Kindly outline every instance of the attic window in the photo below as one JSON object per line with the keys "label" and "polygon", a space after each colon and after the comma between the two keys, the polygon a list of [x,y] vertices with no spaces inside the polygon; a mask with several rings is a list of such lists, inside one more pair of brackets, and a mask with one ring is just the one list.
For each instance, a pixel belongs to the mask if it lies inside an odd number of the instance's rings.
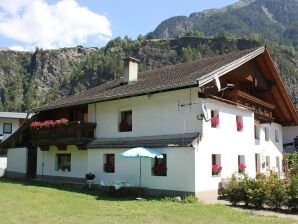
{"label": "attic window", "polygon": [[124,111],[120,112],[120,117],[119,128],[119,132],[131,132],[132,130],[132,112],[131,110],[129,111]]}

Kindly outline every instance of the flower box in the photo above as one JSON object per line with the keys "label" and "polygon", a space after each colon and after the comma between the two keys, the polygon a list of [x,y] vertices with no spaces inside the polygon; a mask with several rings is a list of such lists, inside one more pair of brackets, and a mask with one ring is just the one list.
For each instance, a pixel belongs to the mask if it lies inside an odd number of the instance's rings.
{"label": "flower box", "polygon": [[218,165],[214,164],[213,166],[212,164],[212,176],[219,176],[222,169],[222,167]]}
{"label": "flower box", "polygon": [[211,120],[211,126],[214,128],[218,127],[219,122],[219,118],[217,117],[212,117]]}
{"label": "flower box", "polygon": [[238,165],[238,173],[244,173],[246,168],[246,165],[242,163],[241,163],[239,164]]}
{"label": "flower box", "polygon": [[108,173],[114,173],[115,169],[114,170],[114,165],[111,163],[105,163],[104,166],[104,171]]}

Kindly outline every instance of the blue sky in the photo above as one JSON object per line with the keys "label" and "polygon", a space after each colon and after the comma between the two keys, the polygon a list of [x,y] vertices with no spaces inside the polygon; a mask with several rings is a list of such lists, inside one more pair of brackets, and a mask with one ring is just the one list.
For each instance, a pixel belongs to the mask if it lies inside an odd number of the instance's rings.
{"label": "blue sky", "polygon": [[140,34],[144,35],[153,30],[162,21],[170,17],[180,15],[188,15],[191,13],[213,8],[219,8],[236,2],[238,0],[214,0],[210,1],[202,0],[152,0],[148,1],[128,0],[56,0],[0,0],[0,46],[15,49],[34,49],[36,46],[44,48],[55,48],[80,45],[89,46],[104,46],[109,40],[118,36],[122,37],[127,36],[134,39]]}

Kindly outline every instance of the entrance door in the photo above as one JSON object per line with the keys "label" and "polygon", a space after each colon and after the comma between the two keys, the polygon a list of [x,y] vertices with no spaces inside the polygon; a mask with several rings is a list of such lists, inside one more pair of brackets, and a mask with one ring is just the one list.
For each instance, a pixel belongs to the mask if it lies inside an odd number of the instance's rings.
{"label": "entrance door", "polygon": [[27,178],[30,179],[34,179],[36,177],[37,161],[37,147],[28,147],[28,152],[27,169]]}
{"label": "entrance door", "polygon": [[255,162],[256,174],[260,173],[261,169],[260,155],[261,154],[257,153],[255,155]]}

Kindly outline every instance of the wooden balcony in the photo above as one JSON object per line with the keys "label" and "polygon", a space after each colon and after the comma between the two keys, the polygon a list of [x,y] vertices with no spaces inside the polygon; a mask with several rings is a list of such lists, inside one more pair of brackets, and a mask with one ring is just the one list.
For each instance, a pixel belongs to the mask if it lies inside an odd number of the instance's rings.
{"label": "wooden balcony", "polygon": [[225,97],[233,101],[243,105],[251,109],[255,114],[255,118],[261,121],[262,122],[272,122],[273,120],[273,112],[275,108],[275,106],[263,100],[240,90],[234,90],[225,93]]}
{"label": "wooden balcony", "polygon": [[38,129],[32,129],[32,140],[33,144],[39,146],[41,150],[45,151],[49,150],[49,146],[56,146],[60,150],[66,150],[66,145],[76,145],[80,150],[84,150],[91,140],[93,140],[95,136],[94,135],[96,124],[95,123],[91,123],[76,121],[70,122],[66,125]]}

